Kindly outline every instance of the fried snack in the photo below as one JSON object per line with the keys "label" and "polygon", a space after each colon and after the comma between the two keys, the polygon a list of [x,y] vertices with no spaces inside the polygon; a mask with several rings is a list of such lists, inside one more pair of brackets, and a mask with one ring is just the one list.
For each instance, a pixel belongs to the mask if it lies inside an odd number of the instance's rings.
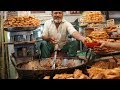
{"label": "fried snack", "polygon": [[99,53],[103,54],[104,53],[108,53],[117,51],[117,50],[113,48],[107,47],[103,46],[105,47],[94,47],[93,50],[95,53]]}
{"label": "fried snack", "polygon": [[102,30],[95,30],[97,31],[92,31],[89,36],[90,38],[95,39],[108,39],[109,37],[109,36],[106,31]]}
{"label": "fried snack", "polygon": [[34,61],[33,62],[29,62],[21,66],[23,67],[20,68],[27,70],[38,70],[40,68],[39,63],[40,62]]}
{"label": "fried snack", "polygon": [[93,76],[92,79],[105,79],[105,76],[103,72],[96,74],[96,76]]}
{"label": "fried snack", "polygon": [[117,58],[117,64],[120,64],[120,58]]}
{"label": "fried snack", "polygon": [[90,79],[87,75],[83,74],[77,79]]}
{"label": "fried snack", "polygon": [[91,69],[87,69],[88,74],[89,72],[89,77],[92,79],[94,77],[98,74],[103,72],[104,70],[104,69],[93,67],[89,68]]}
{"label": "fried snack", "polygon": [[52,66],[51,62],[51,58],[46,58],[48,59],[42,60],[40,62],[40,66],[45,68],[49,70],[49,68],[50,70]]}
{"label": "fried snack", "polygon": [[111,42],[115,42],[115,39],[107,39],[104,41]]}
{"label": "fried snack", "polygon": [[89,77],[87,75],[83,74],[81,70],[77,69],[74,69],[76,70],[72,73],[74,74],[65,74],[67,73],[61,74],[54,74],[56,75],[52,78],[54,79],[89,79]]}
{"label": "fried snack", "polygon": [[62,60],[61,59],[57,59],[56,62],[56,67],[61,67],[62,65]]}
{"label": "fried snack", "polygon": [[115,25],[113,26],[106,27],[103,29],[107,31],[105,32],[109,32],[107,33],[112,32],[113,32],[117,31],[117,27]]}
{"label": "fried snack", "polygon": [[112,69],[118,67],[118,66],[115,60],[111,58],[110,60],[109,58],[109,63],[110,61],[109,65],[109,69]]}
{"label": "fried snack", "polygon": [[63,73],[65,74],[57,74],[52,78],[55,79],[62,79],[73,78],[73,74],[69,74]]}
{"label": "fried snack", "polygon": [[103,22],[104,21],[104,17],[101,12],[102,11],[84,11],[82,15],[82,17],[81,22],[85,22],[89,23],[94,22]]}
{"label": "fried snack", "polygon": [[91,38],[87,37],[85,38],[85,42],[90,43],[92,43],[93,42]]}
{"label": "fried snack", "polygon": [[10,17],[6,19],[4,23],[4,27],[36,27],[40,25],[40,20],[39,20],[32,16],[18,16],[20,17],[15,16],[14,17]]}
{"label": "fried snack", "polygon": [[120,79],[120,68],[116,68],[118,69],[108,69],[104,71],[105,77],[107,79]]}
{"label": "fried snack", "polygon": [[116,40],[115,42],[120,42],[120,40]]}
{"label": "fried snack", "polygon": [[75,79],[77,79],[83,74],[81,70],[77,69],[76,68],[73,74]]}
{"label": "fried snack", "polygon": [[[89,77],[92,79],[120,79],[120,68],[115,68],[113,65],[111,68],[113,69],[102,69],[101,67],[97,68],[99,67],[92,67],[89,69],[87,69],[88,73],[89,73]],[[113,63],[112,59],[111,62],[108,63]],[[109,67],[109,68],[110,68],[111,67]]]}
{"label": "fried snack", "polygon": [[65,78],[68,79],[75,79],[72,77],[68,77],[70,78]]}
{"label": "fried snack", "polygon": [[102,61],[95,62],[92,66],[93,67],[95,67],[105,69],[112,69],[116,67],[118,67],[118,66],[114,59],[110,58],[112,59],[110,59],[107,61],[102,60]]}
{"label": "fried snack", "polygon": [[105,69],[108,69],[109,67],[109,62],[101,61],[99,61],[97,62],[91,66],[94,67]]}
{"label": "fried snack", "polygon": [[42,79],[50,79],[50,76],[46,76]]}

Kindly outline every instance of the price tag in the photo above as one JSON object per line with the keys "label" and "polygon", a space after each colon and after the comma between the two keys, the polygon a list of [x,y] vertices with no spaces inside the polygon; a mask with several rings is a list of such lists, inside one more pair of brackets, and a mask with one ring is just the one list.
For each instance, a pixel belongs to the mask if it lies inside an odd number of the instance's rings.
{"label": "price tag", "polygon": [[119,24],[115,26],[118,27],[116,28],[120,29],[120,24]]}
{"label": "price tag", "polygon": [[115,25],[114,19],[109,19],[111,20],[107,20],[107,27],[110,27]]}
{"label": "price tag", "polygon": [[120,24],[116,25],[117,29],[117,33],[120,34]]}

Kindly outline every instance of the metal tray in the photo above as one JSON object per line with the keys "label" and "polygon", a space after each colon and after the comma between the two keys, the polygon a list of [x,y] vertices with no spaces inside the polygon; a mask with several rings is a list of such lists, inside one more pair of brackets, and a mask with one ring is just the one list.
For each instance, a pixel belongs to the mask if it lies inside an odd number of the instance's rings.
{"label": "metal tray", "polygon": [[6,28],[5,26],[4,30],[10,32],[17,32],[28,31],[32,31],[38,28],[39,27],[10,27]]}

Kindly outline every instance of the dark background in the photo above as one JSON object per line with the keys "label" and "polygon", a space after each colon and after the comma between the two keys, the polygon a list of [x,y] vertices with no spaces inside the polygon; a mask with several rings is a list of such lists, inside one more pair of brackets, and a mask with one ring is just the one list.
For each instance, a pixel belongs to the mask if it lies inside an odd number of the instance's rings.
{"label": "dark background", "polygon": [[97,10],[106,11],[110,10],[108,11],[113,10],[120,10],[119,6],[119,2],[118,1],[120,0],[1,0],[0,6],[0,10],[13,10],[11,11],[16,10],[48,10],[46,11],[53,10],[66,10],[64,11],[73,10]]}

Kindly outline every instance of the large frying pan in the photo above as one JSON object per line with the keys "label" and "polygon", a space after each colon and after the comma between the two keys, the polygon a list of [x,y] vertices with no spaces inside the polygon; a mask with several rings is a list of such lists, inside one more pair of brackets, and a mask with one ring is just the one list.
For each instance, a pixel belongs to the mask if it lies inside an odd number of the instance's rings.
{"label": "large frying pan", "polygon": [[[65,73],[73,73],[75,69],[79,69],[83,70],[87,68],[86,67],[87,60],[81,59],[77,57],[64,57],[69,60],[70,59],[79,60],[76,62],[78,62],[75,66],[66,68],[53,69],[47,70],[48,69],[44,70],[34,70],[30,69],[32,70],[27,69],[29,70],[22,68],[20,68],[21,65],[25,65],[26,63],[35,61],[36,60],[32,60],[25,62],[21,62],[23,63],[16,64],[15,59],[14,57],[11,57],[11,61],[14,66],[16,69],[18,73],[19,79],[42,79],[43,77],[48,75],[52,77],[56,74]],[[43,60],[45,59],[40,59]]]}

